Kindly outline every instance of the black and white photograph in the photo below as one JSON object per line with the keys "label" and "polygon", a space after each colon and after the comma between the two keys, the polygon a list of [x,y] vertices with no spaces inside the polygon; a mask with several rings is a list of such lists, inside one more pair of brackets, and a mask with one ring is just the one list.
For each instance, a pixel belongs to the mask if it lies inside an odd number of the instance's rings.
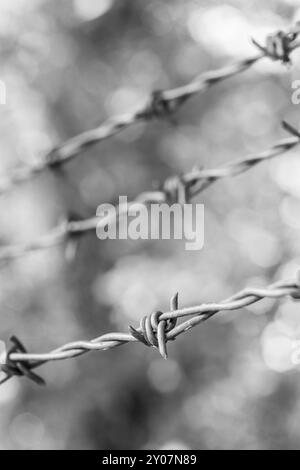
{"label": "black and white photograph", "polygon": [[83,464],[135,467],[142,464],[199,466],[202,451],[255,450],[300,450],[300,0],[171,0],[0,0],[0,451],[27,451],[21,455],[41,455],[30,451],[92,451],[92,460]]}

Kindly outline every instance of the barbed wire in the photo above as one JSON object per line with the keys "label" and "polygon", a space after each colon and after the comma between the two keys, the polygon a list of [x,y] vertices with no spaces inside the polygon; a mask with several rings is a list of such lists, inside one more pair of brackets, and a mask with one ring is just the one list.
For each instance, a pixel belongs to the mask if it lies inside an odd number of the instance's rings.
{"label": "barbed wire", "polygon": [[266,45],[262,46],[252,38],[253,45],[260,51],[256,56],[244,59],[235,63],[216,70],[203,73],[187,84],[173,89],[154,91],[144,106],[134,112],[113,117],[107,120],[98,127],[84,132],[71,138],[48,152],[42,160],[31,166],[16,169],[9,176],[0,178],[0,194],[6,193],[15,186],[36,176],[46,169],[60,166],[78,155],[87,148],[106,139],[135,124],[142,121],[148,121],[155,118],[163,118],[168,117],[177,111],[181,105],[191,97],[204,91],[213,85],[246,70],[264,57],[286,64],[290,63],[290,53],[300,46],[300,41],[297,41],[300,30],[300,21],[285,32],[279,31],[266,37]]}
{"label": "barbed wire", "polygon": [[159,189],[154,191],[146,191],[137,196],[135,200],[123,205],[117,205],[116,216],[112,213],[106,217],[101,218],[97,216],[82,220],[65,220],[48,233],[29,243],[4,246],[0,248],[0,262],[6,262],[23,256],[28,253],[53,247],[63,243],[74,242],[78,241],[79,237],[97,228],[103,228],[112,223],[116,222],[115,216],[119,218],[135,205],[139,204],[146,205],[153,203],[166,203],[171,204],[176,202],[183,204],[189,201],[206,189],[215,182],[224,178],[236,176],[250,169],[258,164],[271,159],[291,149],[300,143],[300,133],[288,123],[283,121],[282,125],[292,136],[279,141],[267,150],[247,157],[243,159],[231,162],[221,167],[213,169],[204,169],[194,168],[192,171],[180,176],[172,176],[166,179]]}
{"label": "barbed wire", "polygon": [[[300,299],[300,278],[299,273],[296,279],[280,281],[263,288],[247,288],[224,300],[217,303],[206,303],[191,307],[179,308],[177,294],[170,299],[170,310],[165,312],[157,311],[143,317],[138,328],[129,326],[129,333],[116,332],[108,333],[88,341],[73,341],[47,353],[28,353],[21,341],[15,336],[10,337],[12,345],[2,359],[1,369],[5,376],[0,381],[0,385],[14,376],[25,376],[41,385],[46,382],[33,370],[48,362],[73,358],[94,350],[106,350],[132,342],[139,342],[147,346],[157,348],[162,357],[167,358],[167,343],[221,311],[232,311],[248,306],[265,298],[279,298],[289,296],[295,299]],[[55,168],[75,157],[86,148],[109,137],[138,122],[167,117],[173,113],[189,98],[217,83],[235,75],[247,69],[264,57],[280,61],[285,64],[290,63],[290,53],[300,45],[297,41],[300,30],[300,22],[286,32],[279,31],[267,37],[264,47],[252,39],[253,44],[259,49],[259,54],[255,56],[217,70],[205,73],[186,85],[173,89],[153,92],[145,106],[133,113],[111,118],[95,129],[90,130],[74,137],[47,153],[44,160],[30,167],[18,169],[0,182],[0,194],[8,191],[17,184],[29,180],[47,168]],[[9,260],[33,251],[47,248],[64,242],[73,241],[81,235],[116,220],[134,204],[187,202],[213,183],[220,179],[240,174],[261,162],[277,156],[299,144],[300,140],[300,133],[288,124],[284,122],[284,128],[291,133],[292,137],[280,141],[264,152],[259,153],[215,169],[203,169],[195,168],[190,172],[183,175],[167,178],[158,190],[141,193],[132,203],[117,206],[117,216],[113,215],[104,218],[94,217],[83,220],[67,220],[60,224],[47,234],[30,243],[3,247],[0,251],[0,260]],[[178,325],[179,319],[185,319]]]}
{"label": "barbed wire", "polygon": [[[19,339],[15,335],[11,337],[12,346],[1,358],[1,369],[5,376],[0,381],[1,385],[13,376],[25,376],[40,385],[46,384],[40,376],[33,372],[34,369],[48,362],[73,358],[91,351],[108,350],[128,343],[139,342],[149,347],[157,349],[162,357],[167,359],[167,343],[172,340],[210,318],[219,312],[232,311],[246,307],[266,298],[274,298],[291,297],[295,299],[300,299],[300,277],[298,273],[295,279],[279,281],[263,288],[245,288],[227,299],[214,303],[204,303],[190,307],[179,308],[178,299],[178,293],[173,296],[170,301],[170,311],[156,311],[143,317],[138,328],[129,326],[129,333],[115,332],[107,333],[88,341],[73,341],[47,353],[29,353]],[[177,325],[178,319],[191,317]]]}

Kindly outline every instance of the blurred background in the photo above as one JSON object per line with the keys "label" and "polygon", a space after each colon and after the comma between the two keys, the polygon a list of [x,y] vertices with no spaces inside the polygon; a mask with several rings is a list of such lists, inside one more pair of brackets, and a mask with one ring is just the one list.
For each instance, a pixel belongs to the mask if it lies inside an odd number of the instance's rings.
{"label": "blurred background", "polygon": [[[300,447],[300,370],[291,363],[292,342],[300,339],[299,302],[265,300],[241,311],[220,314],[169,344],[169,361],[164,361],[155,350],[136,344],[101,353],[94,352],[77,359],[51,363],[39,369],[48,386],[40,388],[26,379],[12,379],[0,388],[0,449],[287,449]],[[0,0],[0,37],[1,79],[6,85],[6,104],[0,106],[1,178],[13,169],[32,164],[43,157],[48,150],[68,138],[100,124],[106,117],[136,109],[152,90],[178,86],[191,80],[198,74],[257,53],[249,38],[263,41],[266,35],[300,18],[300,0],[241,1],[91,0],[66,0],[58,3],[47,0]],[[0,340],[7,342],[11,334],[17,334],[30,351],[45,352],[71,340],[88,339],[110,331],[126,331],[128,324],[137,325],[141,316],[168,307],[169,297],[178,291],[180,306],[223,299],[246,285],[263,286],[276,279],[294,277],[300,261],[300,149],[295,149],[240,176],[218,182],[200,195],[197,201],[205,204],[205,245],[200,252],[184,251],[184,241],[99,241],[94,232],[80,239],[76,256],[70,258],[68,249],[62,246],[22,257],[0,269]],[[95,215],[96,207],[103,202],[116,203],[120,194],[131,198],[168,176],[189,170],[196,164],[211,168],[265,149],[285,135],[279,123],[284,118],[297,127],[300,120],[299,107],[291,103],[292,81],[300,78],[300,53],[295,51],[291,68],[265,59],[246,72],[211,88],[208,92],[188,101],[175,116],[175,123],[154,121],[136,126],[93,147],[58,171],[49,171],[0,198],[0,245],[26,242],[48,231],[70,213],[85,218]]]}

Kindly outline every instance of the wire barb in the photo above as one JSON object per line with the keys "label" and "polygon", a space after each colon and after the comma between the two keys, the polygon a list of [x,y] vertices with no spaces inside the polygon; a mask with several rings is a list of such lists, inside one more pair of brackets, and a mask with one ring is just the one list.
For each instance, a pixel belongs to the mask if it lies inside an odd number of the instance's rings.
{"label": "wire barb", "polygon": [[288,132],[292,135],[300,139],[300,133],[297,129],[287,122],[283,120],[282,123],[282,127]]}
{"label": "wire barb", "polygon": [[178,176],[174,176],[167,178],[161,187],[162,192],[164,192],[165,196],[166,202],[171,205],[175,203],[178,203],[182,205],[187,203],[189,200],[189,185],[185,180],[184,182],[184,177]]}
{"label": "wire barb", "polygon": [[[141,319],[139,330],[129,325],[129,330],[133,337],[145,345],[157,348],[164,359],[167,359],[167,348],[166,344],[168,340],[167,337],[167,333],[172,331],[175,327],[177,322],[177,318],[174,318],[166,320],[160,319],[163,314],[161,311],[155,311],[149,316],[145,316]],[[170,311],[172,312],[178,309],[178,292],[170,301]]]}
{"label": "wire barb", "polygon": [[5,363],[1,365],[1,370],[6,374],[6,378],[2,381],[0,381],[0,384],[4,382],[8,378],[15,376],[25,376],[39,385],[45,385],[45,382],[43,378],[31,371],[31,366],[29,362],[25,360],[17,361],[12,361],[10,358],[11,354],[16,353],[21,353],[25,354],[28,352],[22,343],[16,336],[12,336],[9,340],[13,343],[11,347],[7,353]]}
{"label": "wire barb", "polygon": [[145,109],[137,113],[137,117],[147,120],[154,118],[160,119],[169,118],[172,114],[176,112],[179,107],[185,102],[188,96],[183,95],[173,99],[168,99],[165,95],[166,92],[163,90],[156,90],[152,92],[149,102],[145,107]]}
{"label": "wire barb", "polygon": [[295,26],[292,30],[287,32],[279,31],[271,35],[267,36],[265,46],[260,45],[256,40],[252,38],[253,44],[266,56],[273,60],[277,60],[282,61],[283,64],[291,64],[290,53],[299,45],[295,41],[300,31],[300,22],[297,22]]}

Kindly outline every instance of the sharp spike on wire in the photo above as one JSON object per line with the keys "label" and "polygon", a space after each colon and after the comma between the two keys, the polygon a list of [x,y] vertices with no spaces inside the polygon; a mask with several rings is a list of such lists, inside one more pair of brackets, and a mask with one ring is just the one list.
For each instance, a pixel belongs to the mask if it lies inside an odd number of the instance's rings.
{"label": "sharp spike on wire", "polygon": [[178,292],[171,298],[170,303],[170,310],[173,311],[177,310],[178,308],[178,294],[179,296]]}
{"label": "sharp spike on wire", "polygon": [[282,123],[282,127],[287,131],[294,136],[299,138],[300,140],[300,133],[297,129],[287,122],[288,121],[283,120]]}

